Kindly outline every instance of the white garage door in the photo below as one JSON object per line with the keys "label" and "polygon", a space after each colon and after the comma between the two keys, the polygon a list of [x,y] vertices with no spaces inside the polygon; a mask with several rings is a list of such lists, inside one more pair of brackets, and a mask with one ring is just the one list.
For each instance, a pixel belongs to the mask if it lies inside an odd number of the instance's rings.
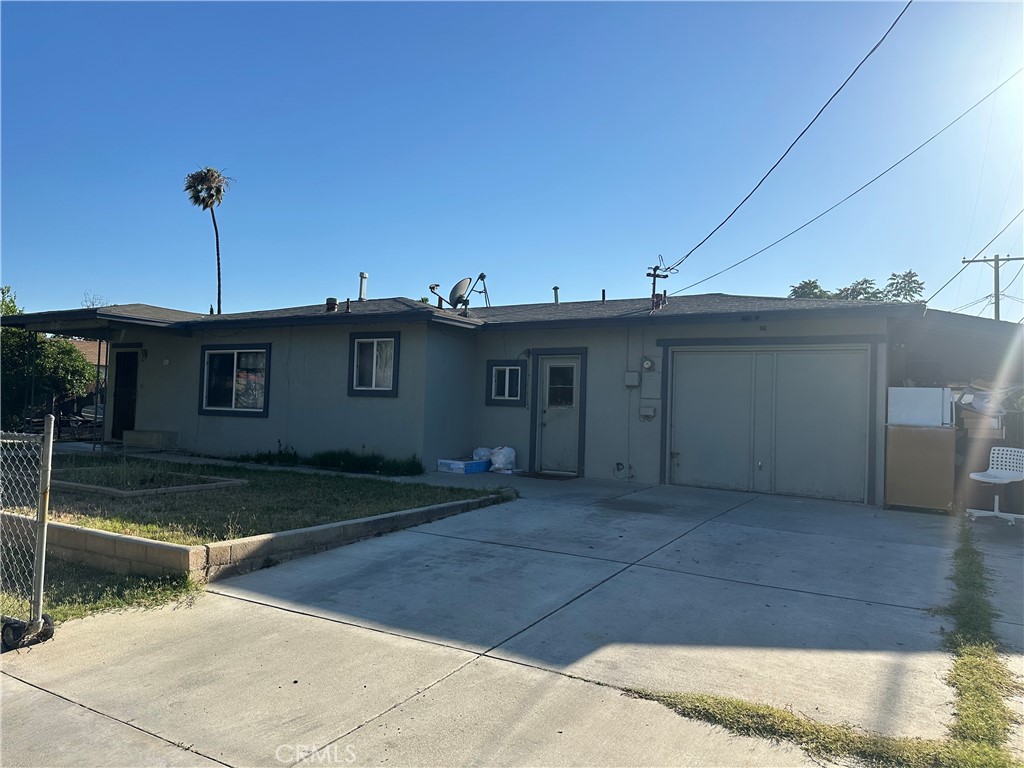
{"label": "white garage door", "polygon": [[669,457],[671,483],[855,501],[866,501],[869,418],[869,359],[867,347],[680,350],[673,352]]}

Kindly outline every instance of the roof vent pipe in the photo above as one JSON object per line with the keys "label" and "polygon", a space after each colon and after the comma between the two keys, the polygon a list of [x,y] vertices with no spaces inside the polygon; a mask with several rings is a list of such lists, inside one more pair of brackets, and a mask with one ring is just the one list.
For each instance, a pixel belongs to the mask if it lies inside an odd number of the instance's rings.
{"label": "roof vent pipe", "polygon": [[601,300],[602,304],[606,303],[606,290],[602,288],[601,295]]}
{"label": "roof vent pipe", "polygon": [[360,281],[359,290],[359,294],[358,301],[366,301],[366,288],[368,276],[368,273],[364,272],[359,272]]}
{"label": "roof vent pipe", "polygon": [[553,286],[554,299],[554,303],[557,305],[559,302],[559,286],[555,285],[557,286]]}
{"label": "roof vent pipe", "polygon": [[327,297],[325,304],[325,312],[329,313],[338,311],[338,299],[334,297]]}
{"label": "roof vent pipe", "polygon": [[345,313],[351,313],[351,300],[352,299],[348,298],[346,300],[346,304]]}

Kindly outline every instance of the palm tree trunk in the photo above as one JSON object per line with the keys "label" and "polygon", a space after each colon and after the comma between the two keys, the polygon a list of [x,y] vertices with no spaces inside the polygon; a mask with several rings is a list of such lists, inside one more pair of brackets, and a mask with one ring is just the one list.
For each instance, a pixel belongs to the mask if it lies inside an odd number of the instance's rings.
{"label": "palm tree trunk", "polygon": [[217,315],[221,314],[222,307],[221,304],[221,263],[219,241],[219,233],[213,208],[211,206],[210,210],[215,234],[216,256],[217,278]]}

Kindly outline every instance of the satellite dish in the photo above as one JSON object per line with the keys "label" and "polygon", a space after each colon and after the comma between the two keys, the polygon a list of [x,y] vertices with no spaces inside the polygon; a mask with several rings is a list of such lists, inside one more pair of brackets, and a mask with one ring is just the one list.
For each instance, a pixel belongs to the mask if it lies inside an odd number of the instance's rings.
{"label": "satellite dish", "polygon": [[449,303],[453,308],[458,306],[466,301],[468,292],[472,282],[472,278],[467,277],[459,281],[452,289],[449,296]]}

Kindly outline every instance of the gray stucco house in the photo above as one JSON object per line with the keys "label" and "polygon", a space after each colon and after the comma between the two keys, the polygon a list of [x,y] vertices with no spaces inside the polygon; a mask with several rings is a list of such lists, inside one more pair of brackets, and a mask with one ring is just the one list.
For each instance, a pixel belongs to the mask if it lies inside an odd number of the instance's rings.
{"label": "gray stucco house", "polygon": [[401,456],[417,453],[429,470],[438,458],[464,457],[477,446],[511,445],[522,468],[590,477],[713,487],[880,503],[884,490],[886,393],[891,384],[949,386],[979,378],[1021,381],[1021,326],[931,310],[913,304],[709,295],[676,297],[652,310],[651,298],[474,308],[462,314],[401,297],[212,316],[136,304],[8,316],[2,324],[110,342],[106,440],[119,440],[129,431],[205,455],[233,455],[288,446],[303,454],[343,448]]}

